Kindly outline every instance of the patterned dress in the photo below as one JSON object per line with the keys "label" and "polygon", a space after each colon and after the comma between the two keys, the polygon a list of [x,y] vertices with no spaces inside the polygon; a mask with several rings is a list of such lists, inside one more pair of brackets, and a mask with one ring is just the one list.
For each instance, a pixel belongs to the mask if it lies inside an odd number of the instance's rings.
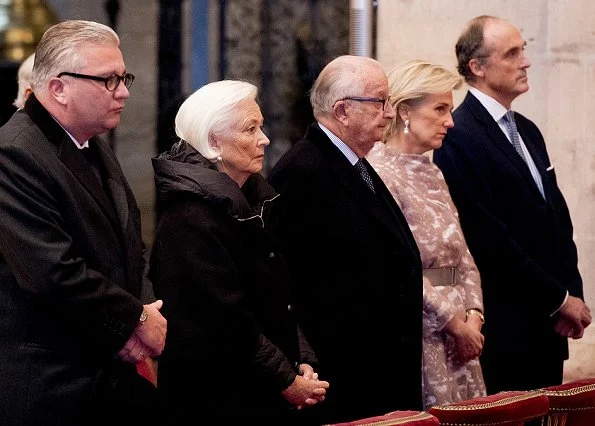
{"label": "patterned dress", "polygon": [[483,311],[482,296],[479,273],[468,249],[459,223],[458,214],[441,171],[426,155],[401,154],[382,143],[377,142],[366,158],[378,173],[403,211],[420,251],[423,268],[457,267],[455,286],[439,286],[424,277],[423,287],[424,301],[423,324],[423,381],[424,407],[482,396],[486,394],[481,368],[477,358],[461,365],[451,354],[454,345],[453,340],[443,329],[456,313],[473,308]]}

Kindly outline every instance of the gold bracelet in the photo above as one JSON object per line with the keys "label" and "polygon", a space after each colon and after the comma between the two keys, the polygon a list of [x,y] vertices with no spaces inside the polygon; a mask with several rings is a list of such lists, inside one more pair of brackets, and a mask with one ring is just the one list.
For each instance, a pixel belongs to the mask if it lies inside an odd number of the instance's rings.
{"label": "gold bracelet", "polygon": [[485,319],[483,313],[480,311],[476,309],[470,309],[466,311],[466,318],[467,320],[470,315],[477,315],[480,319],[482,323],[485,323]]}

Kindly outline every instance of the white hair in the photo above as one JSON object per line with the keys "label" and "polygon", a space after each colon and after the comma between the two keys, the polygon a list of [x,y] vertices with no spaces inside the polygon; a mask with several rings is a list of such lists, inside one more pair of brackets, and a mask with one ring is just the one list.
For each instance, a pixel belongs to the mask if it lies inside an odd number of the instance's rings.
{"label": "white hair", "polygon": [[256,100],[258,88],[249,82],[233,80],[223,80],[204,85],[186,99],[180,107],[175,119],[175,130],[178,137],[187,142],[206,158],[211,161],[215,161],[220,152],[211,146],[208,139],[213,135],[224,133],[235,118],[235,108],[239,102],[246,100]]}
{"label": "white hair", "polygon": [[384,74],[384,67],[377,61],[367,57],[348,55],[344,55],[336,58],[327,64],[316,79],[310,92],[310,100],[314,117],[318,119],[320,116],[332,113],[334,104],[339,100],[352,96],[362,96],[366,88],[366,76],[374,69],[380,69]]}
{"label": "white hair", "polygon": [[32,54],[23,61],[18,70],[17,77],[18,87],[17,96],[13,103],[14,106],[20,109],[24,107],[25,100],[25,94],[27,89],[31,89],[31,76],[34,62],[35,54]]}

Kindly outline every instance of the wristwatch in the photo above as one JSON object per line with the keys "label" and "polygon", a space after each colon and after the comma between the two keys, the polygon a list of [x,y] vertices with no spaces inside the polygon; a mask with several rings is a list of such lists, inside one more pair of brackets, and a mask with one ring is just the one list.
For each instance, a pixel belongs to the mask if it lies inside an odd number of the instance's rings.
{"label": "wristwatch", "polygon": [[467,318],[471,315],[477,315],[480,319],[482,323],[485,323],[485,319],[483,313],[480,311],[476,309],[470,309],[466,311],[466,318]]}
{"label": "wristwatch", "polygon": [[142,326],[144,324],[148,317],[148,313],[144,308],[141,314],[138,322],[138,326]]}

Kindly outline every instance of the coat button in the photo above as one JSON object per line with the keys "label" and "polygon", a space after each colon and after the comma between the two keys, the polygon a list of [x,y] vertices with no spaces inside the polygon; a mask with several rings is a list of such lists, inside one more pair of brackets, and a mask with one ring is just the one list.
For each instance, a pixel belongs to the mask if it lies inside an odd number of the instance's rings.
{"label": "coat button", "polygon": [[275,254],[274,252],[270,252],[269,257],[269,258],[273,259],[271,258],[275,258]]}
{"label": "coat button", "polygon": [[293,308],[291,304],[290,303],[287,307],[287,309],[290,313],[291,312]]}

